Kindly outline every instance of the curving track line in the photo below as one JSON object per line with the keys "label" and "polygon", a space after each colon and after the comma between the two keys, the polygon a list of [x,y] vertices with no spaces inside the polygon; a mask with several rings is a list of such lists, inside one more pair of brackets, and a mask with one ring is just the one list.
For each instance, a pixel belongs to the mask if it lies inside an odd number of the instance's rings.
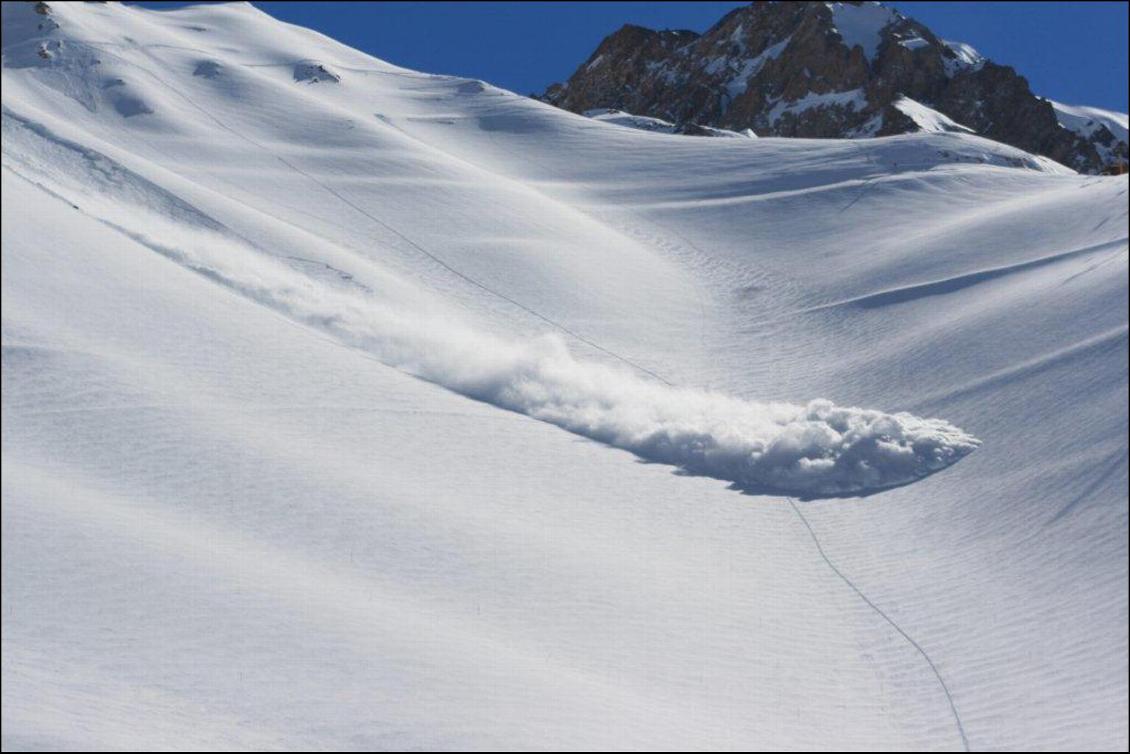
{"label": "curving track line", "polygon": [[935,677],[947,700],[965,752],[971,751],[963,723],[951,693],[939,670],[925,649],[891,617],[871,600],[852,580],[843,573],[827,555],[816,532],[793,498],[787,498],[789,505],[806,528],[822,559],[838,578],[854,591],[862,601],[885,621],[922,656]]}

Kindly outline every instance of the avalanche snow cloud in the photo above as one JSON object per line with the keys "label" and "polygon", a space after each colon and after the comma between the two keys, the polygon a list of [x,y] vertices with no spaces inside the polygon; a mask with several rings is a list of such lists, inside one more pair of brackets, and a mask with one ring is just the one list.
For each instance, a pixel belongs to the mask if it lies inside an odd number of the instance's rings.
{"label": "avalanche snow cloud", "polygon": [[132,237],[213,279],[370,354],[382,362],[465,395],[530,416],[658,462],[671,464],[686,471],[726,480],[745,490],[790,492],[805,496],[861,493],[906,484],[952,464],[979,446],[977,439],[944,421],[836,405],[824,399],[803,405],[749,401],[714,392],[670,386],[620,367],[576,358],[559,335],[547,334],[525,341],[505,339],[485,333],[431,307],[413,308],[385,301],[369,289],[325,284],[253,250],[240,250],[223,237],[202,240],[196,250],[169,250],[136,233]]}
{"label": "avalanche snow cloud", "polygon": [[554,336],[539,347],[518,347],[480,382],[472,382],[468,394],[480,393],[487,400],[639,454],[643,458],[673,464],[687,471],[729,480],[745,490],[784,491],[807,495],[858,493],[908,483],[953,463],[977,447],[978,441],[944,421],[837,406],[826,400],[814,400],[804,406],[741,400],[723,394],[654,384],[617,369],[577,361]]}
{"label": "avalanche snow cloud", "polygon": [[[103,221],[154,250],[219,283],[375,357],[379,361],[478,400],[512,410],[685,471],[727,480],[743,490],[789,492],[804,496],[856,494],[906,484],[952,464],[979,446],[978,440],[944,421],[836,405],[826,400],[813,400],[805,405],[755,402],[718,393],[663,384],[622,367],[576,358],[561,337],[551,332],[528,340],[503,339],[466,324],[434,303],[387,298],[366,287],[311,275],[216,232],[181,228],[160,218],[150,217],[146,232],[131,231],[107,219]],[[154,238],[179,239],[175,248],[156,242]]]}

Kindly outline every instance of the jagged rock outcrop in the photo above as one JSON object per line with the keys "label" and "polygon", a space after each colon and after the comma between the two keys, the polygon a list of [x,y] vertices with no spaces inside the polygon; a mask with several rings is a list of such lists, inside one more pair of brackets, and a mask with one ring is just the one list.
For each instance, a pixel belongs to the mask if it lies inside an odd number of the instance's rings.
{"label": "jagged rock outcrop", "polygon": [[1101,126],[1083,134],[1061,124],[1051,103],[1034,95],[1025,79],[1010,68],[985,59],[967,45],[941,40],[922,24],[878,3],[758,2],[731,12],[701,36],[691,31],[655,31],[629,24],[606,38],[566,83],[550,86],[541,99],[577,113],[608,107],[672,122],[681,133],[707,126],[739,132],[749,128],[759,136],[829,137],[879,136],[918,130],[967,130],[1053,159],[1083,172],[1100,172],[1113,159],[1126,159],[1127,143]]}

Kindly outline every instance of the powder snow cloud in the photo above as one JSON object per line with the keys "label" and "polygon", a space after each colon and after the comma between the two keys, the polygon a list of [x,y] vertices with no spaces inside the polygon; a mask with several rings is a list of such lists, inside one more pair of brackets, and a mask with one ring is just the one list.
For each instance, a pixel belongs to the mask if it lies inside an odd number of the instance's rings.
{"label": "powder snow cloud", "polygon": [[718,478],[750,491],[790,493],[809,497],[864,493],[909,483],[951,465],[978,447],[980,441],[943,420],[836,405],[824,399],[799,404],[751,401],[712,391],[666,385],[619,365],[578,358],[557,333],[517,341],[486,333],[432,304],[394,300],[362,286],[337,284],[209,231],[192,230],[173,249],[136,233],[133,237],[169,257],[301,323],[316,328],[386,364],[472,398],[511,410],[633,453],[646,460],[669,464],[686,472]]}

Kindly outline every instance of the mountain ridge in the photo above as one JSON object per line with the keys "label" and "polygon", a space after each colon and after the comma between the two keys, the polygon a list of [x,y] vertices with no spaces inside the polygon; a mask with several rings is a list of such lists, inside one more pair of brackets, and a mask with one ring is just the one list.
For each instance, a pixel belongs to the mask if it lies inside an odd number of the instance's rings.
{"label": "mountain ridge", "polygon": [[[1032,93],[1027,81],[1012,68],[994,63],[966,44],[942,39],[921,23],[877,2],[754,3],[731,11],[703,34],[687,31],[656,31],[629,24],[606,37],[565,83],[549,85],[541,99],[577,113],[609,108],[672,122],[676,132],[695,133],[705,127],[741,132],[750,128],[756,135],[816,138],[859,138],[933,129],[969,131],[1047,157],[1082,172],[1098,173],[1127,162],[1126,134],[1113,134],[1107,121],[1068,121],[1047,101]],[[908,108],[926,115],[924,119],[907,113]]]}

